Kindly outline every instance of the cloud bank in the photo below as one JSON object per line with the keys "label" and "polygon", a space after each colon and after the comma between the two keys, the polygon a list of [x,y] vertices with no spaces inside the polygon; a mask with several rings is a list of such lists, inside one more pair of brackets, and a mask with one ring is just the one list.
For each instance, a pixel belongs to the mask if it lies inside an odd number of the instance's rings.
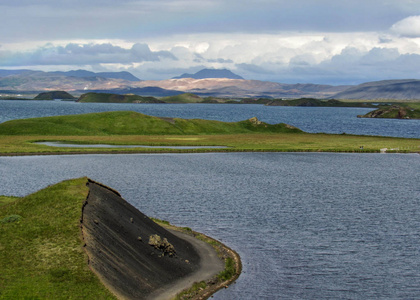
{"label": "cloud bank", "polygon": [[292,83],[305,82],[340,84],[351,84],[374,80],[397,78],[420,78],[420,72],[414,67],[419,64],[420,46],[420,3],[416,0],[376,0],[366,1],[298,0],[294,1],[278,0],[201,0],[122,0],[117,2],[109,0],[76,0],[72,1],[40,0],[5,0],[0,3],[0,10],[5,13],[0,21],[0,68],[28,68],[46,70],[56,70],[85,69],[95,71],[130,71],[139,78],[159,80],[197,71],[203,68],[228,68],[245,78]]}

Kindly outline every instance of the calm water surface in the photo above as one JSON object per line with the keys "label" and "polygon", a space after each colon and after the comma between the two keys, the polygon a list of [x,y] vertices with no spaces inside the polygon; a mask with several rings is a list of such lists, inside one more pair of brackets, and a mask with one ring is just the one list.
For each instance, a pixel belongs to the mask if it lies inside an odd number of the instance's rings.
{"label": "calm water surface", "polygon": [[280,153],[219,153],[215,154],[102,155],[9,157],[0,157],[1,194],[22,196],[64,179],[86,176],[104,183],[120,191],[124,198],[148,215],[168,220],[177,225],[187,226],[219,239],[238,251],[243,260],[244,271],[237,283],[215,295],[214,299],[420,299],[420,155],[376,154]]}
{"label": "calm water surface", "polygon": [[356,116],[373,110],[364,108],[339,108],[317,107],[279,107],[259,105],[231,104],[125,104],[91,103],[78,103],[70,101],[14,101],[0,100],[0,123],[8,120],[58,115],[63,115],[122,110],[128,110],[140,112],[149,115],[165,117],[194,118],[217,120],[228,122],[240,121],[254,117],[271,124],[286,123],[297,127],[307,132],[316,133],[322,132],[329,133],[343,133],[365,135],[377,135],[403,137],[420,138],[420,120],[369,119],[361,119]]}

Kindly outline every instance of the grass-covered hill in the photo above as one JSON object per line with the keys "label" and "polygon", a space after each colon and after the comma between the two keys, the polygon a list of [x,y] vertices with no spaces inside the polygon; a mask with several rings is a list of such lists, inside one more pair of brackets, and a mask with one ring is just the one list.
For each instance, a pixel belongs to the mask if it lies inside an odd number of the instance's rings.
{"label": "grass-covered hill", "polygon": [[392,105],[382,106],[375,110],[364,115],[360,115],[357,117],[364,118],[381,118],[404,119],[420,119],[420,103],[401,103]]}
{"label": "grass-covered hill", "polygon": [[190,93],[183,93],[183,94],[167,96],[159,99],[151,96],[148,97],[131,94],[119,95],[121,94],[102,93],[91,92],[83,94],[79,97],[78,102],[89,103],[150,103],[177,103],[181,104],[186,103],[223,103],[229,100],[218,98],[210,98],[212,97],[203,98],[197,95]]}
{"label": "grass-covered hill", "polygon": [[108,112],[77,115],[60,116],[14,120],[0,124],[0,135],[17,135],[74,136],[93,136],[116,135],[174,135],[225,134],[262,133],[296,133],[303,132],[299,129],[282,123],[273,125],[258,121],[256,118],[238,122],[226,122],[196,119],[162,118],[145,115],[140,113],[128,111],[118,111],[114,112]]}
{"label": "grass-covered hill", "polygon": [[87,93],[80,96],[80,98],[76,101],[84,103],[162,103],[164,102],[153,97],[145,97],[137,95],[128,94],[124,95],[105,93],[98,93],[90,92],[92,93]]}
{"label": "grass-covered hill", "polygon": [[345,102],[333,99],[327,100],[323,100],[311,98],[299,98],[301,99],[283,100],[276,99],[266,103],[267,106],[297,106],[320,107],[373,107],[373,105],[369,103],[357,102]]}
{"label": "grass-covered hill", "polygon": [[203,101],[203,100],[200,96],[190,93],[186,93],[178,95],[165,97],[164,97],[160,99],[166,103],[198,103]]}
{"label": "grass-covered hill", "polygon": [[76,98],[67,92],[63,91],[52,91],[50,92],[43,92],[37,95],[34,99],[35,100],[45,100],[64,99],[66,100],[71,99],[76,99]]}
{"label": "grass-covered hill", "polygon": [[88,194],[88,189],[86,185],[86,178],[76,180],[66,181],[22,198],[12,198],[7,204],[0,202],[0,299],[114,299],[113,295],[104,287],[88,266],[87,257],[83,249],[83,243],[81,239],[80,224],[82,206]]}

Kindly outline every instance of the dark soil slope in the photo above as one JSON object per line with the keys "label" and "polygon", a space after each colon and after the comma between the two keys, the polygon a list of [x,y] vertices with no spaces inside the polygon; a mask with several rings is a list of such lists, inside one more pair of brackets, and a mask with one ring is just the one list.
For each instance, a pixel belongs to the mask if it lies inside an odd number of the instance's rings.
{"label": "dark soil slope", "polygon": [[[89,264],[92,269],[111,290],[121,298],[132,299],[145,299],[153,292],[174,282],[178,279],[192,273],[198,269],[200,264],[200,258],[195,249],[190,243],[174,235],[151,220],[145,215],[121,198],[118,192],[89,180],[88,185],[90,191],[83,208],[81,224],[82,232],[85,243],[85,248],[89,258]],[[160,236],[160,241],[150,241],[150,236]]]}

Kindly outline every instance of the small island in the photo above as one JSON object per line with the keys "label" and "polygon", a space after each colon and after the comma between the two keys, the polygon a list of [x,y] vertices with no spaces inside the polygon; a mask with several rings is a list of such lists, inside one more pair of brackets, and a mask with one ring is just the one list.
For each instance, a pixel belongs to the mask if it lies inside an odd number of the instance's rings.
{"label": "small island", "polygon": [[132,94],[121,95],[117,94],[105,93],[98,93],[92,92],[81,95],[77,101],[83,103],[163,103],[165,102],[153,97],[145,97]]}
{"label": "small island", "polygon": [[[215,240],[186,228],[177,228],[164,221],[149,218],[124,200],[117,191],[85,177],[64,181],[22,198],[0,196],[0,235],[2,275],[2,297],[10,299],[37,298],[47,299],[70,298],[79,299],[88,297],[94,299],[171,299],[177,295],[183,299],[202,297],[208,297],[220,288],[225,287],[238,278],[241,271],[241,262],[237,253]],[[191,288],[193,281],[197,283]]]}
{"label": "small island", "polygon": [[314,107],[374,107],[374,105],[370,103],[366,102],[346,102],[334,99],[325,100],[310,98],[302,98],[298,99],[294,99],[286,100],[276,99],[269,101],[264,105],[271,106],[293,106]]}
{"label": "small island", "polygon": [[49,92],[43,92],[34,97],[34,100],[53,100],[57,99],[64,100],[74,100],[78,98],[76,98],[67,92],[63,91],[53,91]]}

